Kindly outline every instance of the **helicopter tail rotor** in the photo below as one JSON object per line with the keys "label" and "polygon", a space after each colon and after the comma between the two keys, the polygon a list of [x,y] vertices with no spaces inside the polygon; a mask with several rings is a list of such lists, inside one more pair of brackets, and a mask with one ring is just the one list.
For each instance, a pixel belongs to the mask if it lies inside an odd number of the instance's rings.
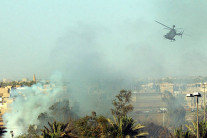
{"label": "helicopter tail rotor", "polygon": [[181,39],[184,32],[183,30],[181,33],[180,31]]}

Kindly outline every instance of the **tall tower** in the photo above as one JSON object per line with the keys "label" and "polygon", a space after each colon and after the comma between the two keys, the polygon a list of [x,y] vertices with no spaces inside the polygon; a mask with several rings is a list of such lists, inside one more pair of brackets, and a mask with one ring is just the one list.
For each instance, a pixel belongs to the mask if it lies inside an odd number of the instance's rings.
{"label": "tall tower", "polygon": [[34,73],[33,76],[33,81],[36,82],[36,78]]}

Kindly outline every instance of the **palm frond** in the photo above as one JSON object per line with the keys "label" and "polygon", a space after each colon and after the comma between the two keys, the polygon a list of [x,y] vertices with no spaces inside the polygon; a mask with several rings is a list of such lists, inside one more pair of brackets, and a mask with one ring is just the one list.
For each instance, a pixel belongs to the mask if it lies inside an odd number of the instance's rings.
{"label": "palm frond", "polygon": [[133,126],[133,130],[136,130],[141,129],[146,127],[141,125],[142,124],[137,124],[134,128]]}
{"label": "palm frond", "polygon": [[136,137],[145,136],[150,134],[147,132],[142,132],[134,136]]}

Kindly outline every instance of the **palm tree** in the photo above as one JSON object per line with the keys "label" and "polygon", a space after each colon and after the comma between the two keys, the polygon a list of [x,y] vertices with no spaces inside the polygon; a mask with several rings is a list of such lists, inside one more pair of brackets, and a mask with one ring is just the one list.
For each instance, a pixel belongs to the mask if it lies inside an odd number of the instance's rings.
{"label": "palm tree", "polygon": [[174,130],[174,137],[171,133],[171,137],[174,138],[191,138],[194,136],[190,135],[190,134],[189,130],[185,131],[182,129],[182,125],[181,127]]}
{"label": "palm tree", "polygon": [[135,125],[135,121],[130,117],[125,116],[121,118],[120,119],[120,120],[114,117],[114,121],[113,121],[109,119],[108,120],[108,121],[111,125],[112,126],[111,131],[111,136],[116,137],[139,137],[148,135],[148,132],[144,132],[143,133],[142,128],[146,127],[139,124]]}
{"label": "palm tree", "polygon": [[43,129],[42,132],[42,136],[45,138],[58,138],[56,137],[62,138],[60,137],[64,138],[62,137],[73,138],[77,138],[72,132],[73,128],[71,128],[69,123],[65,124],[53,122],[55,123],[51,124],[48,121],[48,124],[50,128],[45,127],[44,131]]}
{"label": "palm tree", "polygon": [[5,127],[0,127],[0,137],[2,137],[4,133],[6,133],[7,132]]}
{"label": "palm tree", "polygon": [[[207,122],[202,121],[200,122],[199,123],[199,136],[202,137],[207,137]],[[186,126],[190,133],[196,136],[197,134],[197,122],[192,122],[192,125],[186,125]]]}

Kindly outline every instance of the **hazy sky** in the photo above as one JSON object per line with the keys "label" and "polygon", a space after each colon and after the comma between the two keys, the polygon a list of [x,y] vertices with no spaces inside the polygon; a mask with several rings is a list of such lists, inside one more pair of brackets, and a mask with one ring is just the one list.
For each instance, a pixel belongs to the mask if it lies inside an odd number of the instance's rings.
{"label": "hazy sky", "polygon": [[[136,77],[151,77],[189,75],[207,75],[207,57],[206,53],[207,49],[207,29],[206,25],[207,19],[207,2],[196,2],[188,0],[183,1],[177,0],[106,0],[99,1],[97,0],[30,0],[8,0],[0,2],[0,61],[1,65],[0,70],[0,78],[19,79],[26,77],[32,78],[34,72],[38,78],[48,78],[55,71],[60,71],[68,77],[81,76],[86,78],[91,77],[95,74],[96,77],[109,76]],[[165,28],[153,21],[157,20],[171,27],[174,23],[178,28],[184,28],[185,33],[190,34],[190,36],[176,37],[176,42],[170,42],[162,37],[169,31],[162,28]]]}

